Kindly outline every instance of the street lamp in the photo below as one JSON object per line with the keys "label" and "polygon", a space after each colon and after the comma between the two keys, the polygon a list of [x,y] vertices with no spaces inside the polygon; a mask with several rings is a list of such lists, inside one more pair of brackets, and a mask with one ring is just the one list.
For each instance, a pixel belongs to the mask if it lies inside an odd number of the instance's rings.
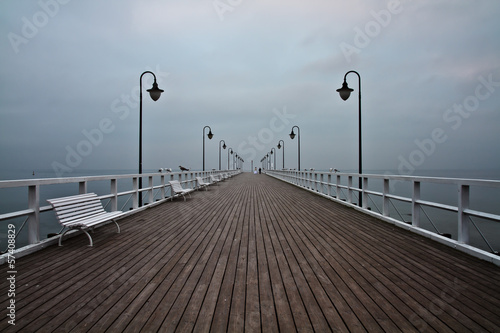
{"label": "street lamp", "polygon": [[[349,88],[346,81],[346,78],[349,73],[355,73],[358,77],[358,91],[359,107],[358,111],[359,121],[358,129],[359,139],[359,174],[362,175],[362,137],[361,114],[361,79],[359,73],[351,70],[346,73],[344,77],[344,81],[341,88],[336,90],[344,101],[348,99],[353,89]],[[362,177],[359,177],[359,187],[360,191],[359,196],[359,206],[362,207],[362,197],[361,193],[362,187]]]}
{"label": "street lamp", "polygon": [[221,143],[224,142],[223,146],[222,147],[224,149],[226,149],[226,145],[224,140],[220,140],[219,145],[219,171],[221,170]]}
{"label": "street lamp", "polygon": [[[155,102],[160,98],[161,94],[164,90],[158,88],[156,77],[154,73],[150,71],[146,71],[141,74],[140,79],[140,111],[139,118],[140,116],[139,123],[139,174],[142,175],[142,77],[147,73],[152,74],[154,78],[154,82],[152,88],[147,90],[150,94],[150,96]],[[139,207],[143,206],[142,205],[142,193],[139,193]],[[140,175],[139,180],[139,190],[142,189],[142,178]]]}
{"label": "street lamp", "polygon": [[210,126],[205,126],[203,129],[203,171],[205,171],[205,129],[208,128],[209,128],[209,133],[207,135],[208,138],[211,139],[212,139],[213,135],[211,131],[211,130]]}
{"label": "street lamp", "polygon": [[229,148],[228,151],[228,170],[230,170],[230,165],[229,154],[233,154],[233,152],[232,148]]}
{"label": "street lamp", "polygon": [[298,133],[298,171],[300,171],[300,128],[297,126],[293,126],[292,129],[291,133],[289,134],[291,139],[293,140],[295,138],[295,134],[293,130],[295,128],[297,128],[298,132],[297,135]]}
{"label": "street lamp", "polygon": [[[282,149],[280,148],[283,147],[283,171],[285,168],[284,160],[285,162],[284,155],[284,142],[283,140],[279,140],[277,147],[278,149]],[[279,144],[282,143],[283,143],[283,145]]]}

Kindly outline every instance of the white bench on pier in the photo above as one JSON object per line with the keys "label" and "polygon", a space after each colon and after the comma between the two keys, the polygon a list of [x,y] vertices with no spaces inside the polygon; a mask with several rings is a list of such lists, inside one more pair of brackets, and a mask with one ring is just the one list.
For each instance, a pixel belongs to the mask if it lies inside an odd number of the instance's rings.
{"label": "white bench on pier", "polygon": [[210,179],[212,183],[214,183],[218,185],[218,182],[221,181],[217,176],[217,179],[214,175],[210,175]]}
{"label": "white bench on pier", "polygon": [[109,212],[105,211],[99,198],[95,193],[88,193],[79,195],[57,198],[47,200],[52,206],[55,212],[57,218],[62,225],[68,229],[59,236],[59,246],[61,246],[63,237],[69,230],[76,229],[83,231],[88,237],[90,242],[90,246],[93,246],[93,241],[91,235],[86,231],[87,227],[92,229],[97,225],[111,220],[117,227],[117,232],[120,233],[120,228],[115,219],[124,213],[120,211]]}
{"label": "white bench on pier", "polygon": [[208,190],[208,185],[209,187],[210,183],[204,182],[202,178],[200,177],[196,177],[196,178],[198,185],[199,188],[205,188],[205,190]]}
{"label": "white bench on pier", "polygon": [[182,188],[182,186],[179,181],[175,180],[171,180],[173,181],[169,181],[172,191],[171,202],[173,199],[174,194],[176,194],[181,195],[184,199],[185,202],[186,200],[185,195],[188,194],[191,198],[190,193],[191,192],[195,190],[189,188],[187,189]]}

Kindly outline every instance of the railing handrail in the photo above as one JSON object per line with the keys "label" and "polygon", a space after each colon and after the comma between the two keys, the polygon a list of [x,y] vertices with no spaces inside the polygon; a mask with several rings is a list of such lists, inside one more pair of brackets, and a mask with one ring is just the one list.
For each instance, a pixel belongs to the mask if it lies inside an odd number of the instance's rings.
{"label": "railing handrail", "polygon": [[[421,210],[428,219],[423,207],[430,207],[455,213],[457,217],[457,240],[437,239],[444,243],[470,251],[471,246],[469,240],[469,229],[475,227],[493,254],[499,254],[490,245],[484,235],[471,218],[476,217],[495,222],[500,222],[500,215],[493,213],[470,208],[470,186],[500,188],[500,180],[434,177],[379,174],[368,174],[348,173],[307,170],[300,171],[294,170],[266,170],[267,174],[341,203],[352,206],[369,214],[403,227],[412,229],[422,234],[426,234],[433,239],[442,238],[442,234],[428,235],[433,232],[423,229],[420,224]],[[421,184],[430,184],[457,185],[456,206],[433,200],[423,200],[420,196]],[[411,221],[399,220],[389,215],[389,203],[394,204],[392,200],[403,202],[411,206]],[[411,184],[411,196],[390,193],[390,182],[398,182],[401,181]],[[379,197],[382,202],[382,210],[378,212],[372,211],[368,208],[368,200],[371,196]],[[380,185],[383,189],[380,192],[367,187],[370,179],[384,180]],[[363,197],[363,207],[358,207],[352,198],[356,194]],[[357,178],[363,178],[363,188],[359,189],[352,181]],[[500,262],[498,256],[492,261]],[[479,251],[483,251],[478,248],[473,248]],[[342,193],[345,198],[340,198]],[[343,191],[347,190],[347,194]]]}

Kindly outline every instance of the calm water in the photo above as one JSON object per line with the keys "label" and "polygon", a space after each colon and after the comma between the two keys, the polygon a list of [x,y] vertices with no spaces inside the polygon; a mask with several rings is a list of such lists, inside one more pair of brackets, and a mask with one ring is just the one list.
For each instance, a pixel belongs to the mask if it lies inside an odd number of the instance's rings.
{"label": "calm water", "polygon": [[[457,219],[456,214],[426,207],[421,215],[421,226],[426,229],[435,232],[437,228],[440,233],[450,233],[455,240],[457,236]],[[471,187],[471,209],[478,210],[500,215],[500,189],[480,188]],[[500,180],[500,170],[420,170],[412,175],[414,176]],[[422,200],[433,201],[454,206],[457,206],[457,188],[453,185],[422,184],[421,193]],[[27,188],[16,188],[14,189],[0,189],[0,214],[28,208],[27,203]],[[74,194],[78,193],[78,184],[56,184],[58,185],[42,186],[40,193],[40,206],[47,205],[46,199]],[[480,219],[474,219],[482,232],[495,250],[500,252],[500,224]],[[41,171],[36,170],[34,176],[32,170],[15,170],[0,174],[0,180],[54,178],[53,170]],[[41,214],[41,237],[45,238],[48,233],[56,233],[60,231],[60,226],[51,212]],[[411,205],[395,201],[390,207],[392,217],[411,222]],[[83,170],[67,175],[72,177],[101,175],[134,174],[137,170]],[[5,251],[6,245],[7,224],[14,223],[19,229],[25,218],[0,222],[0,251]],[[99,182],[89,182],[87,191],[99,194],[108,194],[110,185],[108,180]],[[411,197],[411,184],[407,182],[397,182],[391,189],[392,194]],[[471,244],[485,250],[489,249],[476,230],[471,225]],[[370,199],[369,206],[375,211],[379,211],[382,206],[381,199],[374,197]],[[118,192],[132,189],[131,180],[124,180],[122,183],[118,182]],[[27,236],[25,230],[17,238],[17,248],[27,244]],[[375,181],[369,182],[369,189],[382,192],[382,182]],[[374,170],[367,170],[366,174],[397,174],[397,172]],[[123,197],[118,205],[119,209],[127,210],[131,204],[121,208],[127,198]],[[148,170],[143,173],[158,171],[156,170]],[[357,185],[357,179],[352,182]],[[430,221],[425,215],[429,215]]]}

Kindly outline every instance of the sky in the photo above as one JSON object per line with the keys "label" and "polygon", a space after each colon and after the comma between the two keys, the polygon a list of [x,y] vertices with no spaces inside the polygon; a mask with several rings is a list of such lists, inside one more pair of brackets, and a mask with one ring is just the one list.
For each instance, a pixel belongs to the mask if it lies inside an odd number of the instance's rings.
{"label": "sky", "polygon": [[[293,141],[289,135],[294,125],[300,127],[300,168],[358,170],[359,81],[357,73],[348,73],[346,80],[353,92],[348,100],[343,101],[335,90],[341,87],[346,73],[355,70],[361,78],[361,105],[363,170],[378,170],[407,175],[430,169],[500,169],[500,20],[500,2],[491,0],[400,0],[380,1],[342,0],[194,0],[102,1],[42,0],[36,1],[0,0],[0,179],[11,170],[47,170],[55,176],[70,177],[80,170],[97,169],[138,169],[139,143],[139,95],[141,74],[143,95],[143,170],[177,169],[179,164],[197,171],[202,169],[204,127],[209,126],[214,136],[210,141],[205,135],[205,170],[218,169],[220,139],[244,160],[243,168],[262,167],[261,159],[272,150],[277,155],[276,166],[282,168],[283,148],[277,149],[278,141],[283,140],[286,168],[298,168],[298,135]],[[152,100],[146,90],[152,88],[153,76],[145,71],[152,71],[164,92],[158,101]],[[228,152],[222,149],[222,169],[227,168]]]}

